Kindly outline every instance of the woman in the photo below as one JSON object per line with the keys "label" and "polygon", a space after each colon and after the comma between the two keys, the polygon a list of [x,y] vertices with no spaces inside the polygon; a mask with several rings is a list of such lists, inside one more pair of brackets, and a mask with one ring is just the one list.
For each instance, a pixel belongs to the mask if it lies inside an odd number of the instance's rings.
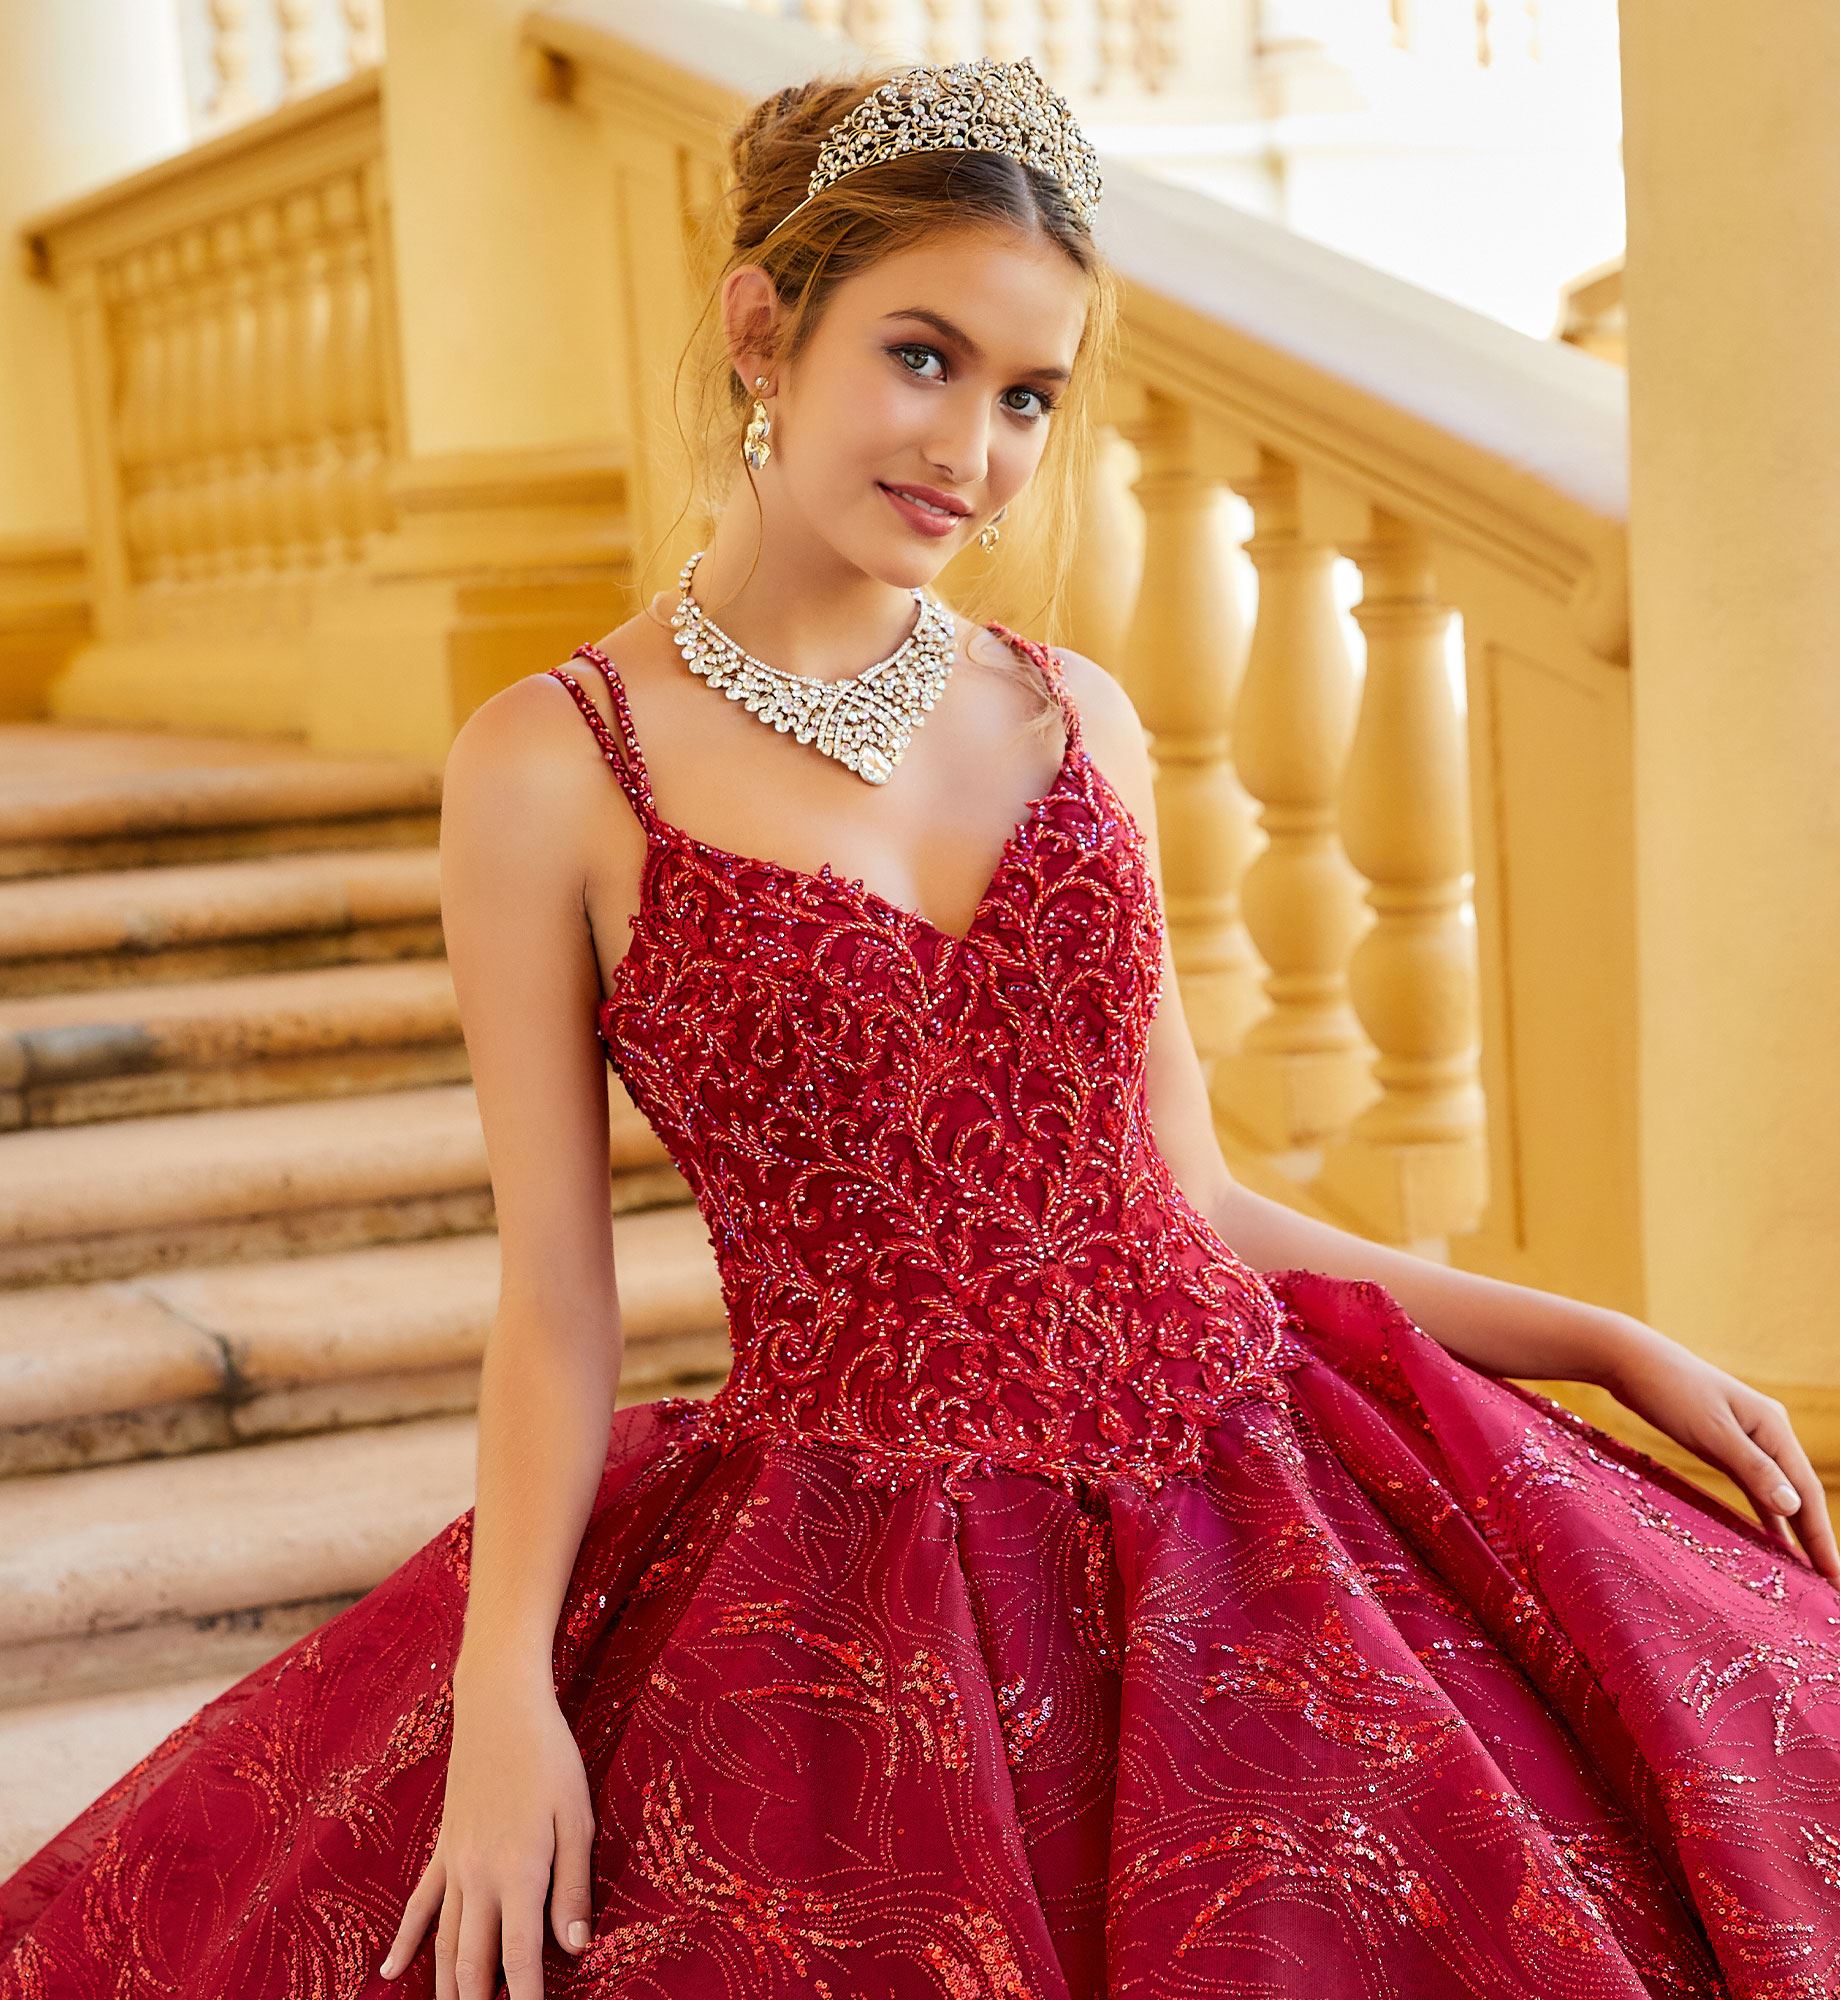
{"label": "woman", "polygon": [[[738,483],[674,595],[483,705],[452,746],[442,815],[443,913],[498,1198],[504,1285],[482,1377],[477,1504],[360,1602],[210,1703],[0,1889],[0,1995],[493,1994],[695,1995],[942,1996],[1812,1996],[1840,1985],[1840,1565],[1822,1491],[1779,1406],[1631,1318],[1378,1247],[1237,1187],[1218,1150],[1164,935],[1150,771],[1132,704],[1098,664],[952,615],[925,587],[1032,482],[1074,490],[1117,308],[1090,234],[1097,165],[1065,109],[1025,61],[804,86],[758,107],[733,143],[737,216],[719,299],[720,370],[735,421],[709,425]],[[737,1360],[720,1394],[613,1408],[621,1344],[607,1220],[603,1052],[688,1175],[720,1264]],[[1741,1482],[1768,1532],[1514,1381],[1591,1379]]]}

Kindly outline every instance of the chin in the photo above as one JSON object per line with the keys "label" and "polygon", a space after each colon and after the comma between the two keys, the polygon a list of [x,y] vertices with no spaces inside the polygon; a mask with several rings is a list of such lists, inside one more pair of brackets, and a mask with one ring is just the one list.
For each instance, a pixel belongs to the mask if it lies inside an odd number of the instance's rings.
{"label": "chin", "polygon": [[942,552],[937,558],[930,558],[924,549],[893,548],[855,559],[863,572],[890,586],[902,589],[931,588],[957,551]]}

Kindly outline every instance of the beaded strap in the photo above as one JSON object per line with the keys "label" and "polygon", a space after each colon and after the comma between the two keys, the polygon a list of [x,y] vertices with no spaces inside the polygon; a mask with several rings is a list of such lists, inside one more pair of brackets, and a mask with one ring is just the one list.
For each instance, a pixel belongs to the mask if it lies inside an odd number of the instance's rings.
{"label": "beaded strap", "polygon": [[649,777],[632,722],[623,684],[608,658],[589,642],[577,647],[570,658],[585,657],[598,668],[607,686],[621,734],[617,738],[594,702],[566,668],[556,667],[547,670],[569,690],[645,828],[656,836],[668,831],[652,800]]}
{"label": "beaded strap", "polygon": [[1081,743],[1081,725],[1079,712],[1066,688],[1063,667],[1057,655],[1044,645],[1013,631],[1000,623],[991,623],[987,628],[1035,664],[1049,685],[1066,723],[1070,747],[1077,750]]}

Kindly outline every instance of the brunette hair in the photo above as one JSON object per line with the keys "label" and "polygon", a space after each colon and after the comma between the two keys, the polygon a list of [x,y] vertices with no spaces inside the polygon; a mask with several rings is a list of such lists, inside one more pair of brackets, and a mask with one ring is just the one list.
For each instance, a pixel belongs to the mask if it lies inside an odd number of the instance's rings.
{"label": "brunette hair", "polygon": [[[693,371],[694,421],[686,437],[674,381],[673,409],[690,467],[690,495],[677,521],[695,504],[711,522],[737,462],[754,394],[732,367],[717,302],[729,273],[751,263],[767,270],[781,305],[774,364],[790,363],[805,349],[836,286],[887,256],[911,248],[941,228],[1010,231],[1052,241],[1089,280],[1090,302],[1072,376],[1058,397],[1042,459],[1030,483],[1036,528],[1047,536],[1046,595],[1030,626],[1059,612],[1073,559],[1075,520],[1095,454],[1093,404],[1118,350],[1120,311],[1119,284],[1059,182],[1005,152],[917,150],[843,177],[768,237],[801,201],[827,130],[897,71],[888,64],[811,78],[761,100],[740,122],[728,139],[728,185],[692,240],[693,272],[705,273],[703,310],[678,363],[677,382],[689,363]],[[959,608],[981,622],[975,585]]]}

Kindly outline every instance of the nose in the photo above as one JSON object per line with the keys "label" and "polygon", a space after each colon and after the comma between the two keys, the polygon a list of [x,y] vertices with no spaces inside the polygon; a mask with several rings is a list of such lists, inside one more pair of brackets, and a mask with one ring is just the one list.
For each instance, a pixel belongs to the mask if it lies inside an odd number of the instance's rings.
{"label": "nose", "polygon": [[968,396],[958,399],[940,398],[942,423],[927,446],[928,461],[937,468],[940,484],[956,491],[980,485],[988,475],[989,418],[979,397]]}

